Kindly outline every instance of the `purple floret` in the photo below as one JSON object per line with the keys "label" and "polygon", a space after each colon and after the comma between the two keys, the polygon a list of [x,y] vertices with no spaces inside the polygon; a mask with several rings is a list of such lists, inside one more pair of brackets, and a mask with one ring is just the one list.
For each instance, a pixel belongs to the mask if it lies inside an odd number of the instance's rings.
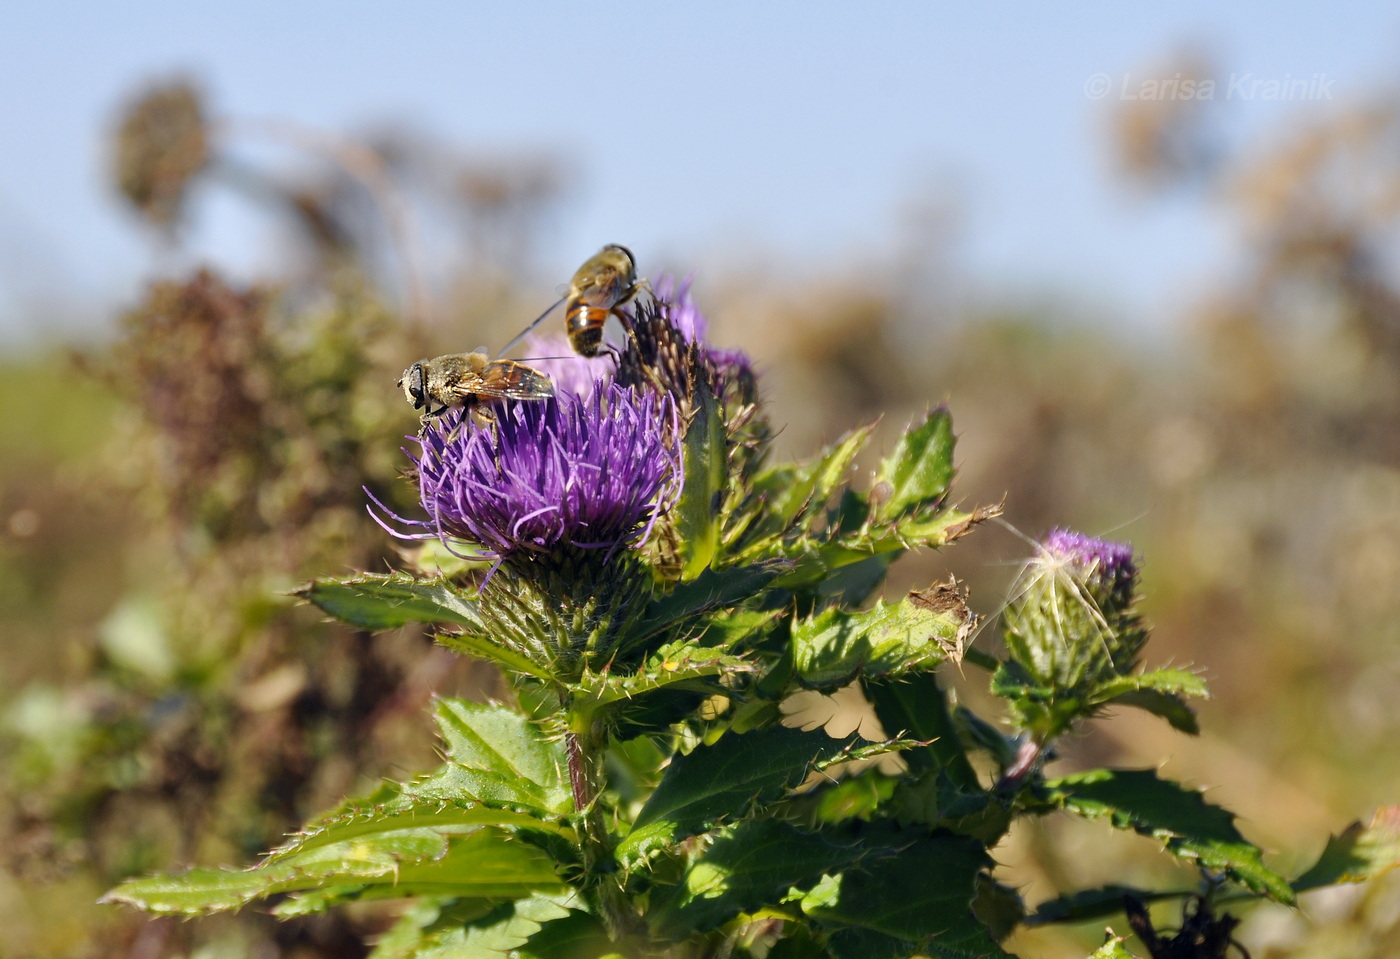
{"label": "purple floret", "polygon": [[600,383],[589,397],[562,391],[554,400],[501,405],[494,428],[461,424],[458,416],[450,416],[420,439],[421,451],[416,457],[421,500],[431,519],[419,524],[445,541],[472,541],[500,559],[526,551],[544,552],[567,546],[585,549],[610,549],[633,546],[645,540],[658,517],[673,505],[681,483],[680,452],[671,438],[679,434],[671,399]]}
{"label": "purple floret", "polygon": [[1047,553],[1058,559],[1067,560],[1086,574],[1092,573],[1109,583],[1116,584],[1130,583],[1138,574],[1131,543],[1101,539],[1063,528],[1052,529],[1044,538],[1042,544]]}
{"label": "purple floret", "polygon": [[708,331],[708,322],[691,295],[693,275],[679,281],[669,274],[663,274],[657,280],[654,287],[656,300],[669,304],[669,318],[686,342],[705,342]]}

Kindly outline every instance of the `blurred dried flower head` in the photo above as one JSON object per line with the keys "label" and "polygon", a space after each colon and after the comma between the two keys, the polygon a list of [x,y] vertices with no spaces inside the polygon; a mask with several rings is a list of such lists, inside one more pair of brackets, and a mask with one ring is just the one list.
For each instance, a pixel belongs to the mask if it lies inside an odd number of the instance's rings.
{"label": "blurred dried flower head", "polygon": [[1110,130],[1111,147],[1116,165],[1127,178],[1147,187],[1162,188],[1204,181],[1212,173],[1221,152],[1209,120],[1211,107],[1224,92],[1215,78],[1218,72],[1210,58],[1188,49],[1170,58],[1164,65],[1124,74],[1116,83],[1118,98],[1115,102]]}
{"label": "blurred dried flower head", "polygon": [[170,461],[168,478],[179,499],[206,484],[212,472],[234,452],[258,447],[269,386],[265,381],[267,296],[260,290],[237,292],[208,271],[202,271],[187,283],[164,282],[153,285],[147,301],[124,317],[125,336],[113,352],[114,372],[123,391],[133,395],[143,414],[165,440]]}
{"label": "blurred dried flower head", "polygon": [[143,217],[159,227],[170,227],[179,219],[189,183],[209,163],[209,136],[201,96],[191,83],[183,79],[152,86],[125,110],[116,134],[114,154],[115,173],[118,189]]}

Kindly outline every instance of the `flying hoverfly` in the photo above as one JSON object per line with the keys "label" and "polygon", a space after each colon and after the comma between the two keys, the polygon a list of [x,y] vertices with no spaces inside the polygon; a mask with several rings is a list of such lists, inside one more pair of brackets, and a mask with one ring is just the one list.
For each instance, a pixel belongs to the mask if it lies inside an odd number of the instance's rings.
{"label": "flying hoverfly", "polygon": [[620,309],[633,298],[645,283],[637,279],[635,258],[628,248],[610,243],[579,267],[571,279],[568,292],[551,306],[508,344],[501,352],[507,352],[534,329],[562,303],[565,307],[565,329],[574,352],[587,357],[597,356],[602,348],[604,326],[608,317],[614,314],[627,327],[628,319]]}

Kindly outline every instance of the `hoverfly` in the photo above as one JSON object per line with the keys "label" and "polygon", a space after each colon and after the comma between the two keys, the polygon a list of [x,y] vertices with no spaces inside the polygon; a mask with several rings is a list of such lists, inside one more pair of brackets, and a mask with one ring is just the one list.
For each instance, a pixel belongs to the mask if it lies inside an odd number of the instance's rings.
{"label": "hoverfly", "polygon": [[576,353],[589,357],[596,356],[602,348],[604,326],[609,315],[616,315],[626,327],[628,320],[621,308],[635,296],[645,282],[637,279],[635,259],[628,248],[610,243],[584,263],[572,277],[567,294],[552,305],[501,351],[506,352],[517,344],[561,304],[565,304],[565,327],[571,345]]}
{"label": "hoverfly", "polygon": [[548,376],[529,366],[513,360],[489,360],[484,349],[472,352],[449,354],[416,362],[406,369],[398,383],[415,409],[425,409],[420,421],[425,428],[430,419],[442,416],[450,409],[465,408],[475,416],[485,411],[481,409],[506,399],[533,401],[554,397],[553,382]]}

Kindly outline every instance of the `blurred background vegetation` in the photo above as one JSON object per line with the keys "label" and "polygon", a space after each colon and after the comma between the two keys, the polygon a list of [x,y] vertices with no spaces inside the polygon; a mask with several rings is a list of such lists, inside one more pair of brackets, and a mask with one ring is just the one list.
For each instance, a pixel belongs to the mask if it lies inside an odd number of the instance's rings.
{"label": "blurred background vegetation", "polygon": [[[314,812],[386,776],[402,777],[433,762],[426,707],[431,695],[501,696],[494,674],[434,647],[420,631],[372,636],[327,623],[286,594],[310,576],[413,562],[365,514],[366,490],[402,512],[415,509],[398,448],[417,423],[393,382],[416,357],[503,343],[554,297],[576,262],[549,272],[536,255],[576,182],[567,153],[470,154],[417,133],[331,131],[218,117],[200,85],[176,78],[134,91],[114,123],[108,177],[167,259],[177,262],[192,196],[219,189],[284,226],[283,269],[256,286],[228,280],[217,265],[173,269],[125,307],[111,332],[84,343],[4,358],[0,387],[0,595],[6,638],[0,669],[0,956],[354,957],[386,918],[379,908],[281,924],[255,912],[186,924],[92,904],[119,877],[180,864],[244,863]],[[1103,147],[1124,187],[1152,198],[1190,192],[1228,223],[1237,254],[1169,333],[1150,337],[1098,323],[1093,309],[1071,299],[960,297],[954,214],[914,198],[902,241],[815,276],[739,270],[699,277],[695,291],[719,345],[741,346],[757,359],[783,454],[803,456],[842,431],[883,415],[887,438],[929,403],[949,402],[960,435],[958,495],[969,503],[1005,502],[1008,522],[1033,538],[1055,524],[1133,541],[1143,558],[1155,638],[1145,660],[1204,669],[1215,697],[1201,708],[1204,736],[1191,741],[1147,716],[1114,715],[1065,745],[1060,766],[1160,764],[1242,815],[1245,832],[1263,845],[1315,854],[1328,834],[1397,796],[1400,666],[1400,149],[1400,87],[1379,87],[1369,100],[1331,107],[1243,145],[1223,139],[1207,102],[1131,99],[1114,104]],[[1379,957],[1400,954],[1400,883],[1312,895],[1301,914],[1261,908],[1239,934],[1255,957]],[[1059,890],[1111,881],[1173,883],[1143,842],[1049,819],[1021,830],[1002,851],[1003,876],[1033,902]],[[1012,531],[986,527],[941,555],[906,558],[895,570],[894,590],[956,573],[989,618],[1029,547]],[[1101,940],[1101,928],[1024,932],[1009,945],[1026,956],[1083,956]],[[315,175],[243,160],[231,146],[244,136],[271,138],[321,160]],[[1194,51],[1166,62],[1162,76],[1210,75],[1216,67]],[[947,676],[974,700],[980,676]],[[636,249],[644,274],[664,268]]]}

